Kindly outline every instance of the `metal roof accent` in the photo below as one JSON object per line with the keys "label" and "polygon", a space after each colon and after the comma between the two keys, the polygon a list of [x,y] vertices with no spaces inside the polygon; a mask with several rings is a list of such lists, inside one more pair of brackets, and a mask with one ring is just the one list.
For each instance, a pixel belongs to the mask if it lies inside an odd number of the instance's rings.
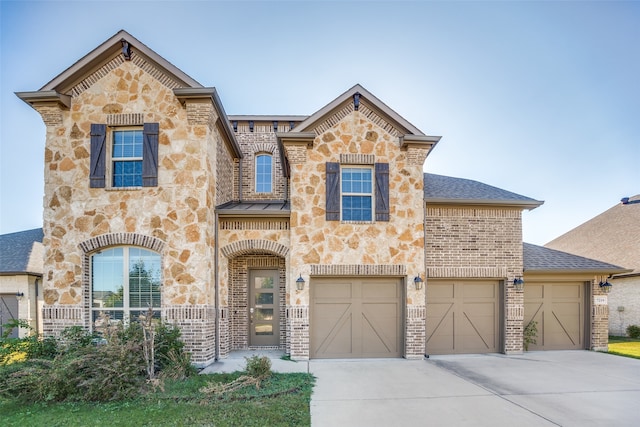
{"label": "metal roof accent", "polygon": [[239,216],[248,217],[246,216],[263,217],[289,217],[291,212],[290,204],[289,201],[283,200],[277,200],[273,201],[232,201],[216,207],[216,211],[220,217]]}

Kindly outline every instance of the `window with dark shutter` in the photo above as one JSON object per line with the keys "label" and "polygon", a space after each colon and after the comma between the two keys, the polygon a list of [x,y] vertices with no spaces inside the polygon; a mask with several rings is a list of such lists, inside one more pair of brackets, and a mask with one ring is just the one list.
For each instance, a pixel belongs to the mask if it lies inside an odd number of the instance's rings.
{"label": "window with dark shutter", "polygon": [[326,220],[331,221],[340,221],[340,163],[326,162]]}
{"label": "window with dark shutter", "polygon": [[142,183],[143,187],[158,186],[158,145],[159,123],[145,123],[143,129],[143,152],[142,175]]}
{"label": "window with dark shutter", "polygon": [[389,163],[375,163],[375,184],[376,198],[375,215],[376,221],[389,221],[389,216],[390,212],[389,205]]}
{"label": "window with dark shutter", "polygon": [[90,154],[90,188],[104,188],[106,182],[105,178],[106,170],[106,124],[92,124],[91,127]]}

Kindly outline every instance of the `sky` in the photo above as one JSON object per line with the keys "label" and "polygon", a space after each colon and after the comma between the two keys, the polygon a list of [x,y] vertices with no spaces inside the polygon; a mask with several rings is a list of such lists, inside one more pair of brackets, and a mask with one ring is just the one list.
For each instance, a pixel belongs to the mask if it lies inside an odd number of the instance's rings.
{"label": "sky", "polygon": [[523,241],[542,245],[617,204],[622,197],[640,194],[640,2],[608,1],[253,1],[14,1],[0,0],[0,234],[42,227],[42,211],[45,127],[38,113],[14,95],[18,91],[36,91],[122,28],[207,88],[216,86],[227,114],[310,115],[358,83],[426,134],[443,136],[425,162],[425,172],[476,180],[545,202],[541,207],[523,213]]}

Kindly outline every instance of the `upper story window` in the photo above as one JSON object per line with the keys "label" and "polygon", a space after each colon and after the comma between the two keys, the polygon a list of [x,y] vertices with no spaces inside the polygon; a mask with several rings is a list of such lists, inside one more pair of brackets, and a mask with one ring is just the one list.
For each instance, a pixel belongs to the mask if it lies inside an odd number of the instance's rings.
{"label": "upper story window", "polygon": [[260,154],[256,156],[255,165],[255,188],[257,193],[272,193],[272,177],[273,176],[272,169],[272,156],[268,154]]}
{"label": "upper story window", "polygon": [[341,188],[342,220],[347,221],[371,221],[373,209],[372,176],[372,171],[370,167],[345,167],[341,169]]}
{"label": "upper story window", "polygon": [[90,188],[106,188],[148,187],[158,185],[158,147],[159,123],[144,123],[143,128],[136,128],[108,127],[104,124],[91,124],[90,166]]}
{"label": "upper story window", "polygon": [[154,310],[154,317],[160,317],[161,295],[161,262],[159,254],[139,247],[124,246],[106,249],[91,256],[91,284],[92,318],[93,322],[97,321],[103,314],[108,315],[109,319],[127,322],[138,319],[141,314],[145,314],[151,306]]}
{"label": "upper story window", "polygon": [[326,221],[361,221],[365,222],[378,221],[389,221],[390,217],[389,194],[389,163],[374,163],[370,165],[344,165],[329,161],[326,165]]}
{"label": "upper story window", "polygon": [[112,165],[112,187],[138,187],[142,186],[143,134],[142,129],[137,130],[116,130],[112,132],[113,136]]}

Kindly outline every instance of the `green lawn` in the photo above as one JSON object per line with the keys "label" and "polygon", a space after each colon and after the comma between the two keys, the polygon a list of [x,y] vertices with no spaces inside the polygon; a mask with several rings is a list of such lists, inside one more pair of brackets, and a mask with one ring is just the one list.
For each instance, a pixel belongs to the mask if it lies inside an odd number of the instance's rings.
{"label": "green lawn", "polygon": [[263,380],[259,389],[253,385],[221,396],[205,395],[198,390],[210,381],[229,382],[239,377],[241,373],[228,374],[198,375],[183,382],[167,383],[164,392],[159,391],[134,400],[109,403],[26,403],[11,401],[0,401],[0,410],[3,426],[128,426],[310,426],[310,399],[314,378],[309,374],[284,374],[274,373],[270,378]]}
{"label": "green lawn", "polygon": [[612,354],[628,357],[640,359],[640,340],[622,337],[610,336],[609,339],[609,353]]}

